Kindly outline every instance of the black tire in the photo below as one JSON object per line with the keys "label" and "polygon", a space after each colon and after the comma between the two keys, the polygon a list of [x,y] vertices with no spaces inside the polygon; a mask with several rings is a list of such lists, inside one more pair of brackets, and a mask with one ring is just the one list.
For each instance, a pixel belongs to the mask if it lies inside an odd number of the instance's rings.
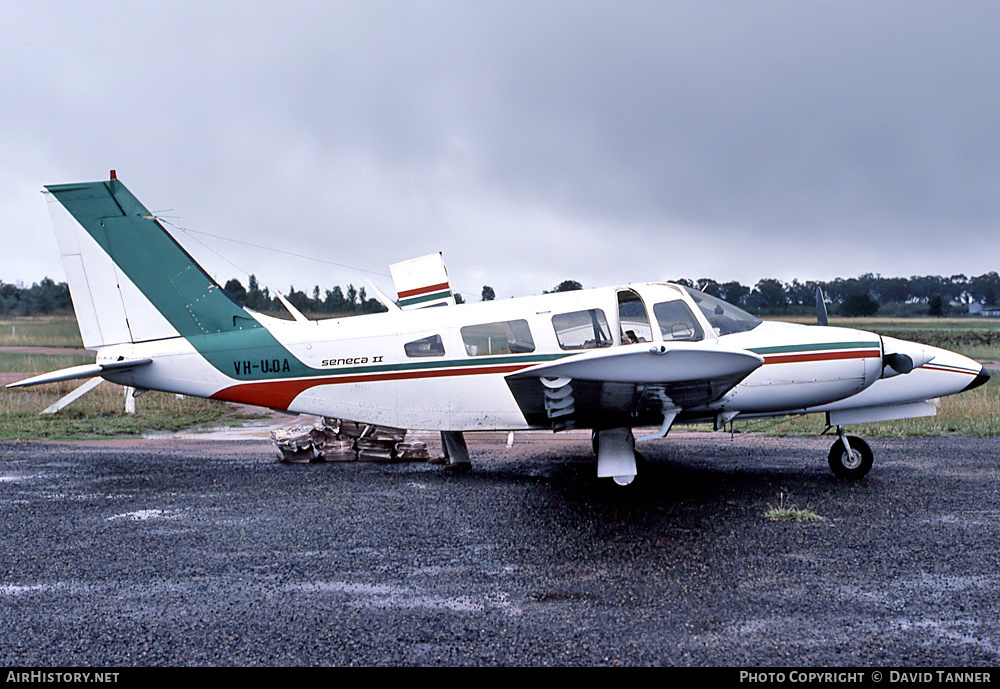
{"label": "black tire", "polygon": [[643,455],[636,451],[634,454],[636,466],[636,474],[629,479],[627,483],[619,483],[617,479],[614,480],[618,487],[623,488],[628,488],[633,491],[638,482],[637,480],[639,475],[643,473],[643,468],[646,461]]}
{"label": "black tire", "polygon": [[849,457],[842,441],[838,439],[833,445],[829,454],[829,465],[834,474],[843,479],[856,480],[865,476],[873,466],[873,453],[868,444],[860,438],[852,436],[846,436],[852,452]]}

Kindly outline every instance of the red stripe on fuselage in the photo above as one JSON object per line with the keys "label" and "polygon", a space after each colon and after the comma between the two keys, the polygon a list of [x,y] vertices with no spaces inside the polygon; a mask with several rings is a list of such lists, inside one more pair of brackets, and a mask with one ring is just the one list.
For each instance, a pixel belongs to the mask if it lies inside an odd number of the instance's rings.
{"label": "red stripe on fuselage", "polygon": [[765,356],[765,364],[774,364],[853,359],[876,358],[881,357],[881,352],[876,349],[871,350],[860,350],[836,352],[810,352],[799,354],[793,354],[771,355]]}
{"label": "red stripe on fuselage", "polygon": [[[480,375],[494,373],[508,374],[530,367],[535,363],[406,371],[392,371],[383,373],[351,374],[284,380],[280,379],[237,384],[223,389],[213,395],[212,399],[262,406],[275,409],[287,409],[298,395],[311,388],[321,385],[330,385],[472,375]],[[773,364],[872,358],[880,357],[882,353],[878,349],[835,352],[809,352],[797,354],[770,355],[765,357],[765,364]]]}
{"label": "red stripe on fuselage", "polygon": [[261,406],[277,409],[286,409],[299,394],[315,386],[385,381],[498,373],[506,374],[527,368],[533,364],[507,364],[509,365],[470,367],[451,369],[423,370],[319,377],[288,380],[273,380],[239,384],[225,388],[212,395],[213,399]]}
{"label": "red stripe on fuselage", "polygon": [[976,376],[981,372],[955,366],[945,365],[940,365],[932,363],[927,363],[920,367],[922,369],[931,370],[949,373],[956,373]]}

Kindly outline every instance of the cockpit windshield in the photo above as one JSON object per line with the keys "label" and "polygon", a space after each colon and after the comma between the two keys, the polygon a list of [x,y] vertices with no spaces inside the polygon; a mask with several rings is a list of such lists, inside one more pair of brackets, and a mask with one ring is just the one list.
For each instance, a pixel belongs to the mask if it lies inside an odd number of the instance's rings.
{"label": "cockpit windshield", "polygon": [[749,331],[760,325],[762,321],[754,316],[716,297],[697,290],[685,287],[696,304],[706,317],[718,336]]}

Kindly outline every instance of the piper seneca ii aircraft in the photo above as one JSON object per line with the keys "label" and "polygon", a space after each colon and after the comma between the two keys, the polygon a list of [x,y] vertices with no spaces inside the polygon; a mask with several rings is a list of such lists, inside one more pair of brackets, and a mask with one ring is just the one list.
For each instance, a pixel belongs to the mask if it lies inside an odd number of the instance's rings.
{"label": "piper seneca ii aircraft", "polygon": [[766,322],[710,295],[673,284],[645,283],[433,308],[415,308],[454,301],[447,280],[425,280],[402,264],[394,266],[398,302],[382,297],[389,312],[328,320],[278,319],[236,304],[113,174],[108,181],[47,186],[56,233],[85,348],[96,350],[96,363],[39,375],[14,386],[99,377],[141,390],[158,390],[398,428],[440,431],[447,452],[468,460],[463,431],[592,428],[598,475],[626,485],[637,475],[634,428],[656,428],[638,439],[664,438],[675,424],[710,422],[718,429],[733,420],[822,412],[839,436],[828,456],[832,470],[842,478],[862,478],[872,466],[873,454],[866,442],[843,432],[845,424],[931,415],[937,409],[931,399],[972,389],[990,379],[982,365],[953,352],[853,329],[825,326],[825,307],[816,326]]}

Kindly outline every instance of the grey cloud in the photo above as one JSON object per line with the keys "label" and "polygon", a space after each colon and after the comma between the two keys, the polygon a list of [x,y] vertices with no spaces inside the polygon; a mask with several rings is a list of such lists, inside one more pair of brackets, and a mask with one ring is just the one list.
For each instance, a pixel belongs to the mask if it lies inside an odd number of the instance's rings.
{"label": "grey cloud", "polygon": [[[570,277],[588,284],[674,277],[819,279],[860,274],[980,273],[995,269],[1000,171],[1000,21],[991,3],[380,3],[320,5],[251,3],[240,10],[184,3],[114,14],[56,5],[14,6],[0,36],[12,57],[0,83],[11,104],[2,138],[17,155],[0,162],[2,179],[15,180],[0,196],[10,218],[34,224],[39,197],[24,198],[23,188],[104,175],[111,166],[151,206],[175,209],[192,229],[233,236],[383,272],[388,262],[443,249],[455,282],[474,295],[487,282],[502,296],[541,290]],[[364,282],[365,275],[263,255],[229,242],[212,247],[279,288]],[[5,261],[0,278],[32,281],[59,271],[57,261],[33,254],[34,242],[22,261]]]}

